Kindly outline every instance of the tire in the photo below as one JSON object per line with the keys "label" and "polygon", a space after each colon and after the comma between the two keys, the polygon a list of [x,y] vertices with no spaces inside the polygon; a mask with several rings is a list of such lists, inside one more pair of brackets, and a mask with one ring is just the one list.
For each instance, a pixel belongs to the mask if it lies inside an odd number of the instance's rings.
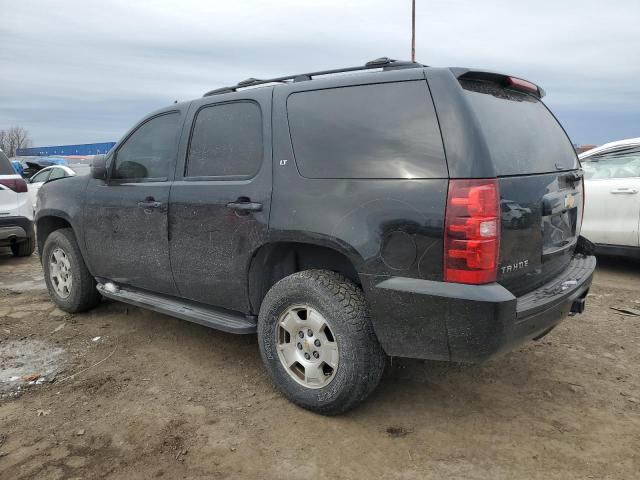
{"label": "tire", "polygon": [[[53,301],[61,310],[71,313],[83,312],[97,306],[101,300],[101,296],[96,287],[96,282],[86,266],[72,230],[67,228],[54,231],[46,239],[41,256],[45,280],[49,293]],[[68,259],[60,262],[65,264],[66,276],[71,278],[70,287],[65,289],[65,293],[60,293],[56,281],[52,277],[52,271],[55,276],[55,268],[52,264],[54,251],[58,257],[62,257]]]}
{"label": "tire", "polygon": [[34,253],[35,249],[35,236],[28,237],[26,241],[21,242],[12,244],[11,247],[12,254],[17,257],[26,257],[30,256]]}
{"label": "tire", "polygon": [[[258,322],[258,339],[262,359],[274,383],[290,401],[308,410],[327,415],[341,414],[355,407],[367,398],[378,384],[384,371],[385,355],[375,335],[362,290],[342,275],[326,270],[308,270],[293,274],[281,280],[270,289],[261,305]],[[323,343],[318,347],[338,352],[337,368],[333,368],[327,363],[322,363],[323,377],[313,387],[307,381],[307,368],[300,365],[306,361],[301,358],[296,368],[287,368],[284,363],[292,363],[283,358],[285,349],[293,355],[303,355],[306,349],[315,356],[313,343],[322,339]],[[308,338],[304,327],[299,327],[300,323],[318,324],[317,317],[323,317],[327,327]],[[284,329],[284,325],[296,315],[306,317],[301,320],[297,317],[293,334]],[[303,334],[304,347],[300,347],[299,340]],[[325,358],[325,353],[320,352],[320,362]],[[319,369],[312,365],[310,372]],[[290,344],[295,340],[296,349]],[[330,341],[330,335],[337,346]],[[287,317],[287,312],[291,313],[292,317]]]}

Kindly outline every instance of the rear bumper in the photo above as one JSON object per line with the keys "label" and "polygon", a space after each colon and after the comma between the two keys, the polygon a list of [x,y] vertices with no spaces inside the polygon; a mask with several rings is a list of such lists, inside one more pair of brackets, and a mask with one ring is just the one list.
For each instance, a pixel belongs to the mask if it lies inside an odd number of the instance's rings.
{"label": "rear bumper", "polygon": [[383,347],[388,355],[474,363],[482,361],[509,350],[527,341],[544,335],[573,311],[579,314],[584,307],[584,300],[590,287],[596,263],[595,256],[576,255],[563,273],[547,284],[520,297],[516,297],[503,287],[496,283],[478,286],[396,277],[378,283],[367,290],[374,328]]}
{"label": "rear bumper", "polygon": [[595,253],[598,255],[605,255],[625,257],[640,259],[640,247],[628,246],[615,245],[603,244],[595,244]]}
{"label": "rear bumper", "polygon": [[4,217],[0,218],[0,246],[5,246],[15,242],[19,242],[25,240],[34,236],[34,226],[33,221],[25,217],[18,216],[14,217]]}

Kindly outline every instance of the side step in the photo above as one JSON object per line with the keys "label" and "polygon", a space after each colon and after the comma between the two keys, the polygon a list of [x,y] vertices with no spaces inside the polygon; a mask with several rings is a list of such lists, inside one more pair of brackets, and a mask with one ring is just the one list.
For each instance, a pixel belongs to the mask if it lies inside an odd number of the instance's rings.
{"label": "side step", "polygon": [[138,290],[120,288],[112,283],[103,284],[99,282],[96,288],[103,296],[116,300],[196,323],[208,327],[235,334],[251,334],[257,332],[257,322],[255,317],[247,316],[239,313],[207,306],[185,300],[172,298]]}

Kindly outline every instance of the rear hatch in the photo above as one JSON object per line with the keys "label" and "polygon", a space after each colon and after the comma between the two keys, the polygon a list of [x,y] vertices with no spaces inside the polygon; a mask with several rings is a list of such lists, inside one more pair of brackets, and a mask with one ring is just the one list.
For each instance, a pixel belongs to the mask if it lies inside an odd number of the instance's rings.
{"label": "rear hatch", "polygon": [[539,98],[539,92],[528,92],[518,87],[536,87],[526,83],[507,86],[509,77],[467,78],[459,78],[466,98],[475,116],[489,153],[491,163],[499,184],[501,228],[497,281],[518,296],[537,288],[550,280],[566,268],[573,255],[580,230],[583,205],[583,190],[581,173],[574,149],[563,128]]}

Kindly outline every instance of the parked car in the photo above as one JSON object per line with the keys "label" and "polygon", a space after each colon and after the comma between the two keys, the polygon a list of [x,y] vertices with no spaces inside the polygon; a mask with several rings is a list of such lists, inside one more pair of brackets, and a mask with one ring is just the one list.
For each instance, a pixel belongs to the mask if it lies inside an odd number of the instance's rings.
{"label": "parked car", "polygon": [[628,256],[640,258],[640,137],[609,143],[583,153],[579,157],[584,168],[586,201],[583,225],[583,235],[595,244],[597,253]]}
{"label": "parked car", "polygon": [[85,174],[89,174],[89,165],[84,165],[80,164],[71,166],[61,165],[46,167],[41,170],[30,178],[28,184],[28,191],[33,210],[35,211],[37,198],[37,194],[42,185],[49,180],[74,176],[79,172]]}
{"label": "parked car", "polygon": [[68,165],[67,160],[62,157],[52,157],[31,157],[24,162],[26,165],[22,173],[23,177],[28,179],[35,175],[36,173],[45,168],[50,166],[59,165],[64,166]]}
{"label": "parked car", "polygon": [[[387,355],[461,362],[479,362],[549,333],[566,315],[582,312],[596,262],[579,236],[583,205],[582,173],[570,140],[541,100],[542,90],[530,82],[510,76],[458,68],[430,68],[416,63],[379,59],[363,66],[262,80],[251,79],[154,112],[131,129],[107,156],[93,162],[91,177],[50,181],[40,189],[37,216],[38,239],[47,286],[54,302],[64,311],[77,312],[97,306],[102,295],[232,333],[256,333],[265,367],[284,395],[302,407],[325,414],[339,414],[362,402],[379,383]],[[501,214],[500,198],[512,205]],[[516,204],[521,221],[512,221]]]}
{"label": "parked car", "polygon": [[36,245],[33,220],[33,211],[30,204],[25,180],[15,171],[13,166],[2,150],[0,150],[0,247],[10,247],[14,256],[30,256],[34,251]]}

